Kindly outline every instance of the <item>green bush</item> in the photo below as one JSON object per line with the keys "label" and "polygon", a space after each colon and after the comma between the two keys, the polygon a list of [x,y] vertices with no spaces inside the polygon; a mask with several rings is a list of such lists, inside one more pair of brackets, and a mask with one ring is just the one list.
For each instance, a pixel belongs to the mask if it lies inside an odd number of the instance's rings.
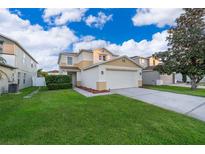
{"label": "green bush", "polygon": [[71,77],[67,75],[48,75],[47,77],[46,75],[45,81],[46,79],[46,83],[47,85],[53,83],[71,83]]}
{"label": "green bush", "polygon": [[48,84],[47,87],[49,90],[53,90],[62,89],[67,89],[72,88],[72,84],[68,83],[55,83],[51,84]]}
{"label": "green bush", "polygon": [[48,75],[50,76],[46,76],[45,81],[46,79],[46,84],[49,90],[61,89],[65,89],[72,88],[72,80],[70,76],[66,75]]}

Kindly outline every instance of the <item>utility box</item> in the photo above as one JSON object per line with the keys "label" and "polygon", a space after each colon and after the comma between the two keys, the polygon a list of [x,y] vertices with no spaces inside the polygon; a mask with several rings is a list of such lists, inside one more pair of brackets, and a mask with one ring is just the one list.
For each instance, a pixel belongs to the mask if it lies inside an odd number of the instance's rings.
{"label": "utility box", "polygon": [[10,93],[14,93],[18,92],[18,84],[9,84],[8,91]]}

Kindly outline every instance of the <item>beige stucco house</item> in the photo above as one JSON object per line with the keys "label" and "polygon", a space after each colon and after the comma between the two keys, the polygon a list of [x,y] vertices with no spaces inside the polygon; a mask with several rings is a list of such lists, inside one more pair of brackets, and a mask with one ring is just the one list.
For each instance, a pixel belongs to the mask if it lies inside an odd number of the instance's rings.
{"label": "beige stucco house", "polygon": [[0,80],[0,89],[4,89],[4,91],[8,91],[8,84],[10,83],[14,83],[18,84],[19,89],[21,89],[27,87],[32,86],[32,78],[37,77],[37,62],[21,45],[16,41],[8,37],[1,34],[0,35],[0,56],[4,58],[6,60],[6,64],[5,65],[1,64],[0,69],[2,75],[3,73],[3,77]]}
{"label": "beige stucco house", "polygon": [[142,86],[142,67],[138,64],[126,56],[120,56],[116,55],[104,48],[92,50],[81,50],[77,53],[70,53],[66,52],[60,53],[58,62],[59,66],[60,74],[67,74],[72,76],[73,85],[81,86],[98,90],[105,90],[123,88],[134,87],[138,87]]}
{"label": "beige stucco house", "polygon": [[143,85],[164,85],[171,84],[175,83],[175,74],[168,75],[166,74],[161,74],[157,71],[154,70],[155,66],[159,65],[160,64],[160,60],[155,58],[155,57],[152,56],[146,57],[135,56],[130,58],[135,61],[135,62],[143,67],[142,75]]}

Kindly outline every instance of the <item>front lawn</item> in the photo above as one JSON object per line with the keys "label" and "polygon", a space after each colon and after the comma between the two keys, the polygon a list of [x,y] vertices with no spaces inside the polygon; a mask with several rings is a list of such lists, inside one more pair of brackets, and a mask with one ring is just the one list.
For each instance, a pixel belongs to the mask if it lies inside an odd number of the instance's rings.
{"label": "front lawn", "polygon": [[191,90],[191,88],[187,87],[171,86],[166,85],[163,85],[159,86],[144,86],[144,88],[146,88],[156,90],[171,92],[182,94],[192,95],[194,96],[198,96],[205,97],[205,89],[202,89],[198,88],[195,90]]}
{"label": "front lawn", "polygon": [[0,144],[205,144],[205,123],[195,119],[176,113],[169,111],[132,99],[118,95],[110,95],[87,98],[79,94],[72,90],[68,90],[48,91],[44,89],[30,99],[23,99],[23,96],[30,90],[28,89],[17,95],[5,95],[0,98]]}

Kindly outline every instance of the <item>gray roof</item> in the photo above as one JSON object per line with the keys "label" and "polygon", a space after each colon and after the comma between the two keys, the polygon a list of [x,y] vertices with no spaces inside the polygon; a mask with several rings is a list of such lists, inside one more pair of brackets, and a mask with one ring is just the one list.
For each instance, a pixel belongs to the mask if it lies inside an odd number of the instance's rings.
{"label": "gray roof", "polygon": [[129,58],[133,59],[138,58],[148,59],[148,57],[136,56],[134,56]]}

